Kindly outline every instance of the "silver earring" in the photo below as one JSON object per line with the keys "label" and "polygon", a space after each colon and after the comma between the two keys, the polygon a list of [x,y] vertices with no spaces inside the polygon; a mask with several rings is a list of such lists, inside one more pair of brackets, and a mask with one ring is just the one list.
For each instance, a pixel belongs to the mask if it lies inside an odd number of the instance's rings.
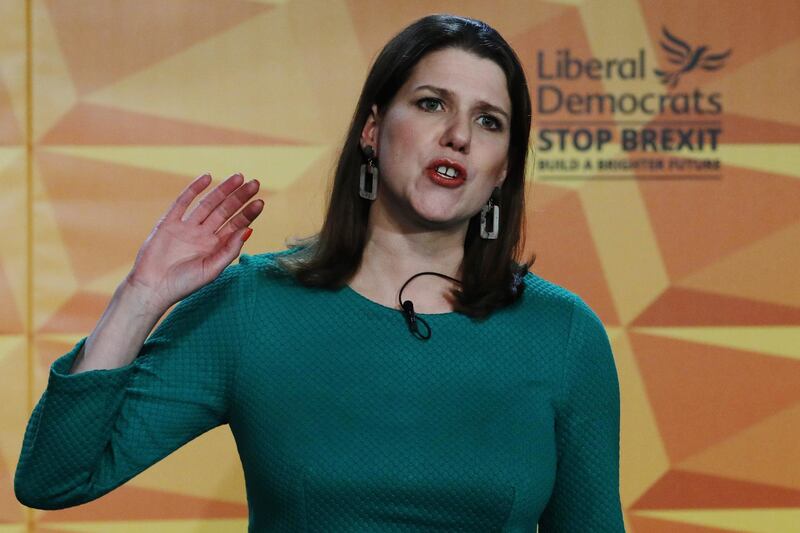
{"label": "silver earring", "polygon": [[497,239],[499,230],[499,207],[500,187],[495,187],[489,200],[486,205],[482,208],[480,215],[480,236],[484,239]]}
{"label": "silver earring", "polygon": [[[370,146],[365,146],[364,151],[367,162],[361,164],[360,170],[359,189],[359,195],[363,198],[370,200],[375,200],[377,193],[378,180],[379,174],[377,164],[377,159],[374,155],[374,149]],[[370,177],[368,182],[366,173],[369,173]]]}

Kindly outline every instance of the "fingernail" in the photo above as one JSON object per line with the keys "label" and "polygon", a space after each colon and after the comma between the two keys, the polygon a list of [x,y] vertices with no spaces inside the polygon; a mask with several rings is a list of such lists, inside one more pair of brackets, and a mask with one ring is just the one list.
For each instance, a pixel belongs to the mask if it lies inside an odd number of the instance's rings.
{"label": "fingernail", "polygon": [[247,229],[244,233],[242,238],[244,243],[245,241],[249,240],[248,239],[251,235],[253,231],[253,229],[251,228],[247,228]]}

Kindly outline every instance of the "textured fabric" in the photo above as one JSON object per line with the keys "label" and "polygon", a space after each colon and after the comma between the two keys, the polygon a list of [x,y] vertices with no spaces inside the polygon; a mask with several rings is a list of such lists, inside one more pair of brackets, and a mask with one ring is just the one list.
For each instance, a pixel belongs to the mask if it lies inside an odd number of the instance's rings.
{"label": "textured fabric", "polygon": [[15,492],[21,503],[46,510],[78,505],[102,496],[197,436],[219,425],[229,424],[242,461],[249,505],[249,531],[282,532],[535,532],[577,532],[624,532],[619,495],[619,386],[612,352],[602,322],[578,296],[529,272],[522,301],[479,322],[457,313],[423,315],[433,329],[430,341],[413,338],[399,312],[366,299],[348,287],[333,291],[309,289],[270,273],[276,254],[243,255],[216,280],[181,302],[155,330],[131,365],[116,369],[67,374],[85,338],[52,364],[47,388],[30,416],[15,477]]}

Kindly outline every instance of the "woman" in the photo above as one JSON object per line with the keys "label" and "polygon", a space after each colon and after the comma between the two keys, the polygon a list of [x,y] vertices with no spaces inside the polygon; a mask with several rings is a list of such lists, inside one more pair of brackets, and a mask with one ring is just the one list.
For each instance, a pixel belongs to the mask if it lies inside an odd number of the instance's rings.
{"label": "woman", "polygon": [[[282,252],[237,257],[264,202],[253,199],[260,184],[235,175],[222,182],[187,213],[188,206],[211,181],[207,174],[191,182],[155,227],[92,334],[52,364],[48,388],[31,415],[15,477],[16,497],[26,505],[49,510],[77,505],[107,493],[195,437],[221,424],[230,423],[245,473],[252,531],[532,531],[551,532],[623,531],[618,485],[619,393],[613,357],[601,321],[578,296],[531,273],[513,260],[519,248],[531,107],[523,71],[513,51],[494,29],[473,19],[436,14],[417,21],[387,43],[369,73],[340,157],[324,227],[316,237]],[[182,300],[148,339],[147,334],[171,305]]]}

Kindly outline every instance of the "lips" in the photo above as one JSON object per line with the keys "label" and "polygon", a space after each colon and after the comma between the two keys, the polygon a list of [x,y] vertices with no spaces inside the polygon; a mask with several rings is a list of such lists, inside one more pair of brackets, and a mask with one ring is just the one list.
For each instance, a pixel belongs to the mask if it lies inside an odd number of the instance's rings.
{"label": "lips", "polygon": [[[464,166],[448,158],[437,158],[430,163],[426,168],[426,172],[433,182],[439,185],[447,187],[457,187],[463,184],[466,180],[467,176],[467,172]],[[447,167],[448,171],[453,172],[448,169],[456,170],[456,175],[453,177],[446,174],[442,174],[437,171],[440,167]]]}

